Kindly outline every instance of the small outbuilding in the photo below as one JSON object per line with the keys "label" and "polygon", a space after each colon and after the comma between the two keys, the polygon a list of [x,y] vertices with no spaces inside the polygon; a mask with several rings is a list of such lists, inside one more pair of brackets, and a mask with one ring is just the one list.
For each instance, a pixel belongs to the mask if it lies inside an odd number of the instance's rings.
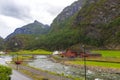
{"label": "small outbuilding", "polygon": [[90,53],[89,51],[85,51],[85,52],[82,50],[77,50],[67,49],[65,53],[64,51],[61,55],[63,57],[67,57],[72,58],[79,57],[83,58],[81,57],[101,57],[102,55],[98,53]]}
{"label": "small outbuilding", "polygon": [[61,53],[58,51],[54,51],[52,55],[59,55]]}

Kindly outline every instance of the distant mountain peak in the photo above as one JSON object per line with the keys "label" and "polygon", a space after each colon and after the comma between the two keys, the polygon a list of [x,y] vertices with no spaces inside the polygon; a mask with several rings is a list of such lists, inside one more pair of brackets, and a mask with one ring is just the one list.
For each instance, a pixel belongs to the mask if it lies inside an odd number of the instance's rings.
{"label": "distant mountain peak", "polygon": [[35,20],[34,23],[41,23],[39,21]]}
{"label": "distant mountain peak", "polygon": [[26,25],[19,28],[15,29],[15,31],[6,37],[8,38],[12,36],[14,36],[20,34],[46,34],[48,31],[50,27],[47,25],[45,25],[41,23],[36,20],[32,23],[30,23]]}

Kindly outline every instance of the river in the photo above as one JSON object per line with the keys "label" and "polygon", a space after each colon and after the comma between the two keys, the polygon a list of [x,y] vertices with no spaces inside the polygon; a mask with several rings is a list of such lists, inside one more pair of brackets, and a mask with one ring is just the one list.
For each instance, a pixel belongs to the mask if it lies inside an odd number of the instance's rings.
{"label": "river", "polygon": [[[16,70],[12,70],[11,80],[33,80],[29,78],[23,74],[22,74]],[[0,56],[0,65],[2,65],[9,66],[5,63],[8,62],[12,61],[12,57],[11,56],[7,56],[3,55],[5,56]]]}
{"label": "river", "polygon": [[[37,56],[35,60],[32,61],[34,62],[29,62],[28,64],[33,67],[38,68],[49,71],[54,72],[59,74],[63,74],[67,76],[68,75],[70,75],[74,77],[78,77],[83,78],[84,76],[84,69],[79,69],[74,67],[68,66],[58,63],[53,62],[49,60],[47,56]],[[102,73],[98,73],[88,70],[87,71],[87,80],[120,80],[120,75],[118,74],[103,73],[101,72]]]}
{"label": "river", "polygon": [[[80,77],[81,78],[82,77],[83,79],[84,75],[84,69],[79,69],[74,67],[68,66],[58,63],[57,63],[50,61],[48,57],[43,55],[42,57],[41,55],[39,56],[40,55],[36,56],[36,57],[33,61],[28,63],[28,65],[32,66],[33,67],[49,71],[54,72],[59,74],[63,74],[67,76],[68,75],[70,75],[74,77]],[[94,72],[89,70],[87,70],[87,80],[120,80],[120,74],[105,73],[101,72],[101,73]],[[1,56],[0,59],[0,64],[5,65],[6,65],[5,62],[7,61],[11,61],[11,58],[13,57],[7,56]]]}

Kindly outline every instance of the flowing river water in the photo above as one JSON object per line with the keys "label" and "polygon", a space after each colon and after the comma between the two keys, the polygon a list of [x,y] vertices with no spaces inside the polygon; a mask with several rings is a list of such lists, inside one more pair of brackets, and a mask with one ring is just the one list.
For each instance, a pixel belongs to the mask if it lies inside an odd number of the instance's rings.
{"label": "flowing river water", "polygon": [[[81,78],[82,77],[83,79],[84,75],[84,69],[80,69],[79,67],[79,69],[74,67],[68,66],[58,63],[57,63],[50,61],[48,57],[46,56],[40,56],[42,55],[38,56],[40,55],[36,56],[36,60],[35,58],[32,62],[30,62],[27,64],[33,67],[49,71],[54,72],[59,74],[63,74],[67,76],[68,75],[70,75],[74,77],[80,77]],[[120,74],[113,74],[112,72],[110,73],[105,73],[101,71],[100,73],[91,71],[89,70],[87,70],[87,80],[120,80]],[[0,57],[0,64],[5,65],[5,62],[11,61],[11,58],[13,57],[7,56],[2,56],[4,57]],[[5,59],[2,59],[3,58]]]}
{"label": "flowing river water", "polygon": [[[83,78],[84,76],[84,69],[79,69],[74,67],[68,66],[58,63],[53,62],[49,60],[47,56],[36,56],[36,59],[31,62],[28,63],[29,65],[33,67],[38,68],[49,71],[54,72],[59,74],[63,74],[67,76],[68,75],[75,77],[78,77]],[[87,80],[120,80],[120,74],[105,73],[101,72],[102,73],[92,72],[94,71],[87,70]]]}

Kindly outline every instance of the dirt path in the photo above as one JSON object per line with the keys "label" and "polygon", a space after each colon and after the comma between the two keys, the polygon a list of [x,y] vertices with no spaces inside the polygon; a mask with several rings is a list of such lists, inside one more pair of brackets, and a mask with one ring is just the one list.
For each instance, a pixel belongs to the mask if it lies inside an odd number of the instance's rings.
{"label": "dirt path", "polygon": [[[47,80],[73,80],[65,77],[52,74],[50,74],[50,73],[39,70],[29,67],[25,66],[19,65],[19,70],[25,70],[30,72],[34,75],[38,75],[45,78]],[[11,67],[16,68],[16,65],[10,64],[8,65],[11,66]]]}
{"label": "dirt path", "polygon": [[15,70],[12,71],[13,74],[11,76],[11,80],[34,80],[28,77],[23,74],[22,74],[19,72]]}

